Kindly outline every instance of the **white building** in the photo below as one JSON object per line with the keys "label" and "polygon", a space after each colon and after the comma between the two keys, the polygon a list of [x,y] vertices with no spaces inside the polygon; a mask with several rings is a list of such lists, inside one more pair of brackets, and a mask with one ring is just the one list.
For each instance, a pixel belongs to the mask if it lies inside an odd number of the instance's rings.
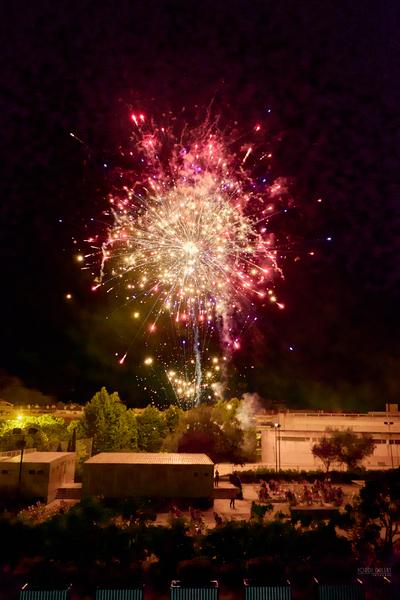
{"label": "white building", "polygon": [[[303,469],[307,470],[324,469],[321,461],[312,455],[311,449],[314,444],[319,442],[324,435],[329,435],[328,428],[342,430],[350,429],[355,433],[367,433],[372,435],[375,445],[374,453],[363,461],[363,466],[368,469],[380,469],[395,468],[400,466],[400,413],[397,405],[386,405],[386,412],[351,413],[319,412],[307,411],[281,411],[274,413],[268,413],[256,416],[257,428],[261,437],[261,462],[271,468],[290,469]],[[332,468],[339,468],[336,464]]]}
{"label": "white building", "polygon": [[23,498],[39,498],[49,502],[55,499],[57,492],[63,485],[74,481],[75,465],[75,453],[67,452],[46,452],[24,451],[22,464],[20,458],[20,451],[0,454],[0,496],[5,497],[15,497],[20,493]]}

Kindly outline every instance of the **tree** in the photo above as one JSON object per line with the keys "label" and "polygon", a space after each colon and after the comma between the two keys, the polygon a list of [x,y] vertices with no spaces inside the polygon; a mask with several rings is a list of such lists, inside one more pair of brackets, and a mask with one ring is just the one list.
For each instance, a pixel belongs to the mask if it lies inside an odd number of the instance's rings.
{"label": "tree", "polygon": [[[400,468],[380,475],[372,480],[367,481],[365,485],[360,492],[360,500],[356,509],[361,518],[361,531],[370,530],[375,528],[376,533],[375,540],[375,544],[378,548],[381,547],[384,552],[392,553],[394,544],[400,537],[399,525],[400,523]],[[383,538],[380,534],[382,530]],[[375,527],[379,524],[379,528]]]}
{"label": "tree", "polygon": [[321,460],[325,468],[326,473],[328,473],[330,468],[331,464],[338,461],[338,450],[336,445],[334,441],[330,438],[325,436],[321,438],[320,442],[312,446],[312,452],[313,456]]}
{"label": "tree", "polygon": [[161,448],[165,436],[167,431],[167,427],[165,417],[163,413],[153,406],[149,405],[136,417],[138,430],[137,432],[138,446],[140,450],[147,452],[158,452]]}
{"label": "tree", "polygon": [[38,416],[28,416],[21,419],[14,419],[0,422],[0,450],[11,450],[15,449],[16,438],[12,431],[16,428],[22,428],[25,432],[31,428],[35,428],[39,430],[34,436],[27,434],[25,436],[27,447],[34,447],[40,450],[48,451],[56,449],[62,441],[68,440],[68,433],[67,426],[64,420],[50,415],[42,415]]}
{"label": "tree", "polygon": [[172,433],[175,431],[179,423],[180,418],[182,414],[182,410],[178,408],[178,407],[174,405],[170,405],[164,412],[165,417],[165,421],[169,432]]}
{"label": "tree", "polygon": [[344,431],[334,430],[330,430],[330,435],[322,437],[318,444],[314,444],[312,448],[312,454],[323,462],[327,473],[331,465],[336,462],[346,465],[348,470],[354,469],[358,467],[364,458],[372,454],[375,446],[372,436],[365,434],[358,435],[350,429]]}
{"label": "tree", "polygon": [[167,436],[163,446],[165,450],[198,453],[206,453],[214,462],[230,461],[235,463],[244,462],[252,459],[255,452],[255,431],[250,429],[244,430],[235,415],[237,406],[227,402],[219,402],[213,406],[203,405],[193,408],[182,414],[175,432]]}
{"label": "tree", "polygon": [[110,395],[104,386],[85,406],[82,419],[78,425],[78,431],[79,437],[89,437],[93,438],[93,452],[96,453],[106,451],[112,451],[135,448],[137,436],[136,427],[136,421],[121,401],[116,391]]}
{"label": "tree", "polygon": [[332,438],[338,450],[338,461],[341,463],[346,465],[348,470],[356,469],[363,460],[365,458],[373,453],[375,445],[372,436],[368,434],[364,434],[358,435],[350,429],[343,431],[333,431]]}

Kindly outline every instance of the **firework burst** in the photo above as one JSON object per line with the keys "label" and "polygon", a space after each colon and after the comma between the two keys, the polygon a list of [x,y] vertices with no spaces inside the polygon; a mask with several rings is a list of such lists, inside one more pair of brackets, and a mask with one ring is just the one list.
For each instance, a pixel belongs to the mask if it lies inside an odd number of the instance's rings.
{"label": "firework burst", "polygon": [[[196,401],[200,401],[202,386],[201,338],[209,328],[217,328],[225,350],[228,354],[238,348],[240,342],[233,326],[256,300],[265,298],[282,308],[272,289],[273,275],[278,270],[277,253],[268,223],[284,191],[280,182],[267,183],[267,178],[253,177],[254,164],[263,165],[272,156],[249,144],[240,144],[219,132],[216,126],[208,122],[192,132],[185,131],[178,139],[170,129],[147,125],[144,115],[131,115],[134,126],[132,158],[133,168],[124,174],[124,183],[110,198],[110,214],[114,220],[101,247],[102,259],[101,272],[94,287],[105,286],[108,291],[123,286],[127,299],[136,302],[150,301],[151,306],[148,329],[154,331],[161,316],[169,314],[177,327],[186,327],[191,333],[195,367],[194,378],[185,386]],[[260,125],[254,128],[258,135]]]}

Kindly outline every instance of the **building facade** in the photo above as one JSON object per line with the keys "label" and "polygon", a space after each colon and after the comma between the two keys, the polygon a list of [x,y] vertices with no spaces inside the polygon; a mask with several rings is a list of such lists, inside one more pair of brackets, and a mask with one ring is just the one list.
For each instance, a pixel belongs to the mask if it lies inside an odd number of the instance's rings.
{"label": "building facade", "polygon": [[[337,413],[305,411],[283,411],[261,415],[257,415],[256,419],[261,445],[261,462],[272,468],[304,470],[324,469],[321,461],[312,455],[311,449],[314,444],[319,442],[324,435],[329,435],[328,429],[344,430],[349,429],[358,434],[366,433],[372,435],[375,445],[374,453],[363,461],[363,466],[367,469],[384,469],[400,467],[400,415],[397,405],[388,405],[386,412],[350,413]],[[337,464],[332,466],[337,469]]]}
{"label": "building facade", "polygon": [[0,456],[0,494],[5,497],[14,497],[18,495],[25,498],[41,499],[48,503],[55,499],[58,489],[66,483],[74,483],[75,467],[75,453],[67,452],[33,452],[24,452],[22,464],[20,458],[20,452],[10,453],[15,456]]}
{"label": "building facade", "polygon": [[204,454],[114,452],[116,453],[100,453],[90,458],[83,465],[82,496],[103,496],[107,498],[146,497],[180,499],[211,499],[213,495],[213,476],[214,466],[209,457]]}

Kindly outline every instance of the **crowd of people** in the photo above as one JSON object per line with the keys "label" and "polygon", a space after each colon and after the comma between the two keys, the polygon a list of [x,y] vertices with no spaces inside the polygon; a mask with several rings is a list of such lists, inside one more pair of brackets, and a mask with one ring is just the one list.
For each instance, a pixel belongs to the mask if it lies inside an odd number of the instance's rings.
{"label": "crowd of people", "polygon": [[258,493],[258,499],[262,502],[267,502],[272,500],[286,502],[293,506],[300,504],[305,504],[309,506],[316,504],[322,505],[327,504],[332,504],[335,506],[342,506],[344,499],[344,493],[342,488],[333,486],[329,480],[325,481],[315,480],[313,484],[306,483],[294,486],[283,485],[272,479],[267,482],[262,480],[260,486]]}

